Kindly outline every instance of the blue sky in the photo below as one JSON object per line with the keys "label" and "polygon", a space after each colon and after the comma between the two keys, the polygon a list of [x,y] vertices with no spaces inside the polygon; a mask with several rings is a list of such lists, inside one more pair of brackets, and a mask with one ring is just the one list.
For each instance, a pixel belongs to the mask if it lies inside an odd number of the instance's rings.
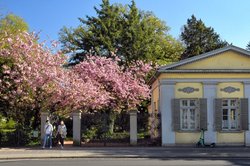
{"label": "blue sky", "polygon": [[[151,11],[168,25],[171,29],[169,33],[175,37],[179,38],[182,26],[186,23],[187,17],[188,19],[193,13],[197,18],[201,18],[207,26],[213,27],[217,33],[219,33],[221,37],[230,43],[240,47],[245,48],[250,39],[250,0],[136,0],[136,3],[139,9],[144,10]],[[29,25],[31,31],[41,32],[41,40],[57,40],[59,30],[64,26],[71,27],[69,26],[75,27],[79,24],[78,17],[84,17],[87,15],[96,15],[93,6],[99,6],[102,0],[0,0],[0,13],[13,13],[23,18]],[[119,3],[126,4],[130,3],[130,0],[110,0],[111,3]]]}

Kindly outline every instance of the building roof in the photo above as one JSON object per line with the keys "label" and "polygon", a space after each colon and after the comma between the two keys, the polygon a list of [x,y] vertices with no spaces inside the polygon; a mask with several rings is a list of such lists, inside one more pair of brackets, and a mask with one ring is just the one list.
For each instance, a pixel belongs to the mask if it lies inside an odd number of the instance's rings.
{"label": "building roof", "polygon": [[193,72],[200,73],[212,72],[214,73],[218,72],[222,73],[233,72],[244,72],[250,72],[250,70],[245,69],[245,70],[223,70],[217,69],[211,70],[206,69],[198,70],[196,69],[192,70],[176,70],[177,67],[185,65],[191,63],[208,58],[222,53],[228,51],[232,51],[237,52],[243,55],[250,57],[250,51],[248,51],[239,47],[232,45],[228,45],[228,46],[211,51],[206,53],[202,54],[189,58],[188,58],[172,64],[159,67],[152,78],[150,79],[149,83],[152,84],[160,74],[161,73],[184,73],[182,72],[195,73]]}
{"label": "building roof", "polygon": [[203,59],[213,56],[214,56],[221,53],[228,51],[233,51],[238,52],[242,54],[250,57],[250,51],[248,51],[239,47],[231,45],[218,49],[202,54],[189,58],[185,59],[175,63],[168,65],[162,66],[159,68],[158,69],[159,72],[169,69],[170,69],[183,65],[197,61]]}

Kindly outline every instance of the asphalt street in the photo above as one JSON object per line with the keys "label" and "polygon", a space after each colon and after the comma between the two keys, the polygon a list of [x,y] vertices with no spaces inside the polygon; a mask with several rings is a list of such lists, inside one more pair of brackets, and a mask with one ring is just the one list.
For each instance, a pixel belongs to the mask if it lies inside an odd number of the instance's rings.
{"label": "asphalt street", "polygon": [[164,166],[168,165],[173,166],[179,166],[183,165],[188,166],[209,166],[214,165],[218,166],[239,165],[239,166],[250,165],[250,159],[242,159],[238,158],[230,159],[179,159],[170,159],[172,158],[166,159],[159,159],[137,158],[102,158],[82,158],[80,159],[38,159],[28,160],[30,159],[22,160],[0,160],[0,165],[3,166],[45,166],[43,165],[50,166],[104,166]]}

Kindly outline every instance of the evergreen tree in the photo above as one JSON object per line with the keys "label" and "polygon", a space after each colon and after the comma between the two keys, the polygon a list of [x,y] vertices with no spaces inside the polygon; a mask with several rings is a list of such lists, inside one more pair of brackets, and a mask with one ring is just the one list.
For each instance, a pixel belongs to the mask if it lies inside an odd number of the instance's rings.
{"label": "evergreen tree", "polygon": [[250,51],[250,42],[249,42],[246,47],[246,50]]}
{"label": "evergreen tree", "polygon": [[190,19],[187,20],[187,24],[185,25],[183,30],[181,34],[181,38],[184,43],[186,47],[186,48],[181,57],[183,59],[191,57],[223,47],[227,45],[228,45],[228,43],[220,38],[219,34],[215,33],[213,28],[209,27],[206,27],[206,26],[201,19],[197,20],[195,16],[193,14]]}
{"label": "evergreen tree", "polygon": [[129,65],[132,61],[141,60],[152,61],[159,64],[165,64],[178,60],[183,50],[183,47],[181,43],[168,34],[169,28],[166,24],[153,15],[152,13],[139,11],[134,1],[132,1],[130,5],[123,6],[119,4],[110,4],[108,0],[103,0],[100,9],[94,8],[97,14],[97,16],[92,17],[88,16],[84,19],[80,18],[81,25],[76,28],[63,28],[60,33],[60,40],[63,45],[63,50],[66,52],[73,52],[72,61],[70,62],[77,63],[82,61],[88,52],[99,55],[110,57],[114,51],[122,60],[123,64]]}

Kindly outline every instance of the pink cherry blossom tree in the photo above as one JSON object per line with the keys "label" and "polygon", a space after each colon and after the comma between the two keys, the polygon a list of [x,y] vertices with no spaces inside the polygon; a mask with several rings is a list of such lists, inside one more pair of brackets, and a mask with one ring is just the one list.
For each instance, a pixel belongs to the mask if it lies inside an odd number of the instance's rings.
{"label": "pink cherry blossom tree", "polygon": [[22,113],[24,108],[27,108],[26,112],[34,110],[36,115],[42,110],[60,111],[65,113],[69,113],[75,110],[84,109],[84,110],[93,109],[108,109],[114,111],[118,111],[122,108],[132,109],[144,99],[149,97],[149,88],[144,79],[145,75],[151,68],[149,64],[145,64],[140,61],[136,62],[126,69],[119,65],[120,59],[114,55],[110,58],[89,55],[84,61],[72,67],[63,67],[67,63],[67,59],[60,51],[55,53],[50,49],[46,48],[43,44],[39,44],[34,34],[23,33],[18,36],[8,35],[7,41],[0,41],[0,69],[0,100],[11,108],[8,113],[17,118]]}

